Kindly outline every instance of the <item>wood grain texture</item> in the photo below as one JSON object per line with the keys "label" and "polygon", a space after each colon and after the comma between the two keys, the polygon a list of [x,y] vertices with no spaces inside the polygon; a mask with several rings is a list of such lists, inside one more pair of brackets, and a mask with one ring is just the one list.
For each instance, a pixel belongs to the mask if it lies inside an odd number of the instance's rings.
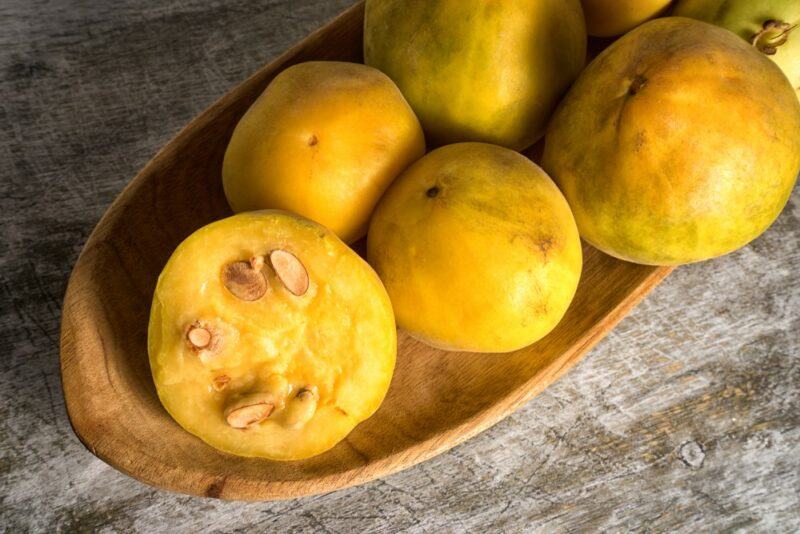
{"label": "wood grain texture", "polygon": [[576,297],[562,322],[548,337],[531,347],[506,355],[447,353],[427,347],[400,332],[397,367],[387,396],[379,411],[328,453],[303,461],[281,462],[236,457],[217,451],[180,428],[159,404],[151,379],[146,351],[149,304],[159,273],[177,244],[199,227],[229,214],[221,187],[220,171],[225,148],[238,120],[276,74],[295,62],[324,59],[360,61],[364,4],[356,5],[243,83],[194,120],[151,161],[114,202],[91,235],[74,268],[64,300],[61,345],[62,381],[68,414],[76,434],[93,453],[125,473],[158,487],[202,496],[248,500],[281,499],[332,491],[398,471],[439,454],[485,429],[511,413],[567,371],[635,305],[672,270],[620,262],[585,246],[585,265]]}
{"label": "wood grain texture", "polygon": [[193,498],[154,490],[114,471],[85,451],[71,433],[59,391],[57,343],[61,296],[78,251],[109,202],[161,145],[218,96],[348,3],[316,1],[218,2],[53,2],[13,0],[0,4],[0,96],[0,153],[9,165],[1,183],[0,324],[7,349],[0,363],[0,523],[10,531],[102,531],[238,532],[251,530],[416,532],[482,530],[490,527],[504,531],[731,531],[794,532],[798,527],[800,455],[800,279],[796,270],[800,232],[800,196],[797,190],[775,226],[751,246],[718,261],[679,269],[566,376],[500,424],[439,457],[384,479],[328,495],[292,501],[252,504]]}

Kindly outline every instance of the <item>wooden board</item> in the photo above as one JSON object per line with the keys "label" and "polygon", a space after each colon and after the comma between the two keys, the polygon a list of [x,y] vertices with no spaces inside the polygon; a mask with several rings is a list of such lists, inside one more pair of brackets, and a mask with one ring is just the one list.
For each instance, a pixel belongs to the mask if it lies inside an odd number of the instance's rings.
{"label": "wooden board", "polygon": [[358,4],[251,77],[198,117],[160,151],[119,196],[92,233],[73,270],[64,301],[61,338],[61,368],[65,402],[74,431],[91,452],[118,469],[151,485],[191,494],[246,500],[276,499],[325,492],[363,482],[408,467],[440,453],[477,434],[508,415],[568,370],[671,270],[635,265],[616,260],[585,246],[585,267],[576,297],[564,320],[548,337],[528,348],[506,355],[444,353],[425,346],[400,332],[398,363],[389,394],[378,412],[329,452],[306,461],[284,462],[239,458],[216,451],[180,428],[167,414],[158,401],[151,378],[146,351],[146,332],[150,301],[159,272],[176,245],[195,229],[230,213],[221,190],[220,171],[225,146],[236,122],[276,73],[291,64],[312,59],[360,61],[363,5]]}

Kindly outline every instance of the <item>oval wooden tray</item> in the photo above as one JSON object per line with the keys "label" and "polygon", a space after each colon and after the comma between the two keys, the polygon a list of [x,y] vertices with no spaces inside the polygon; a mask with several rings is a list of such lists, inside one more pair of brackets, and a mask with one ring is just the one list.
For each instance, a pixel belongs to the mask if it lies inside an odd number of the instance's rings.
{"label": "oval wooden tray", "polygon": [[159,405],[150,373],[146,349],[146,330],[151,296],[159,273],[175,246],[196,228],[230,214],[221,189],[220,170],[226,143],[239,118],[277,72],[291,64],[314,59],[361,61],[363,5],[356,5],[244,82],[194,120],[154,157],[113,203],[91,235],[74,267],[64,300],[61,339],[61,371],[66,406],[74,432],[92,453],[126,474],[154,486],[195,495],[248,500],[280,499],[331,491],[395,472],[430,458],[479,433],[513,412],[568,370],[671,270],[618,262],[586,245],[585,267],[577,295],[567,315],[554,332],[531,347],[506,355],[445,353],[429,348],[400,332],[398,362],[390,390],[380,410],[331,451],[309,460],[286,463],[234,457],[217,451],[180,428]]}

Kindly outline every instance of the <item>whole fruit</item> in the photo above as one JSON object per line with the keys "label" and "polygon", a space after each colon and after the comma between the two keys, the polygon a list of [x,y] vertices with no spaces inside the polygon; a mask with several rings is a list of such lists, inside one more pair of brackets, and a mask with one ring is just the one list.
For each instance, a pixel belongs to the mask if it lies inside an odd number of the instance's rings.
{"label": "whole fruit", "polygon": [[646,21],[655,17],[666,10],[672,0],[581,0],[586,20],[587,30],[589,35],[601,37],[609,37],[623,34]]}
{"label": "whole fruit", "polygon": [[222,173],[225,194],[234,212],[271,208],[285,209],[309,218],[331,229],[344,241],[351,242],[364,236],[374,206],[389,184],[404,168],[424,154],[425,142],[418,120],[398,89],[386,75],[368,66],[352,63],[315,61],[295,65],[278,74],[237,124],[225,154]]}
{"label": "whole fruit", "polygon": [[390,301],[375,271],[325,227],[284,211],[266,210],[236,215],[210,224],[196,231],[178,246],[159,277],[153,298],[148,335],[148,349],[153,377],[160,400],[168,412],[182,427],[218,449],[237,455],[283,460],[307,458],[331,448],[378,408],[389,387],[396,358],[396,332]]}
{"label": "whole fruit", "polygon": [[436,145],[465,141],[483,141],[518,149],[525,148],[539,139],[558,100],[584,66],[586,47],[585,27],[579,0],[517,0],[513,1],[455,0],[424,1],[414,0],[366,0],[364,50],[365,62],[386,72],[397,84],[419,117],[429,141]]}
{"label": "whole fruit", "polygon": [[394,182],[376,209],[368,235],[368,258],[387,287],[399,325],[421,340],[441,349],[486,352],[504,352],[522,348],[547,335],[562,318],[575,292],[582,267],[581,243],[570,209],[557,187],[540,168],[519,153],[492,144],[462,143],[435,149],[413,165]]}
{"label": "whole fruit", "polygon": [[768,55],[784,72],[797,92],[800,92],[800,29],[800,0],[680,0],[673,14],[702,20],[720,26],[732,31],[752,44],[760,51]]}
{"label": "whole fruit", "polygon": [[780,69],[744,41],[724,29],[694,20],[676,17],[651,20],[616,41],[586,68],[555,114],[547,134],[542,165],[558,183],[572,207],[582,236],[594,246],[616,257],[640,263],[662,265],[694,262],[731,252],[758,236],[774,221],[788,199],[800,167],[800,103]]}

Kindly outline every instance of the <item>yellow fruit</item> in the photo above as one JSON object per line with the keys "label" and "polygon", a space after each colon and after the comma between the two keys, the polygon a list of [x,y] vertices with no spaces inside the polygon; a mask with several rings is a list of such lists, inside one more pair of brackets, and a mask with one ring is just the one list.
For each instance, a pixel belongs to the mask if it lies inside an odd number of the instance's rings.
{"label": "yellow fruit", "polygon": [[222,174],[226,197],[235,212],[272,208],[289,210],[309,218],[331,229],[346,242],[355,241],[366,233],[369,218],[378,200],[394,177],[425,152],[425,142],[419,122],[393,82],[378,70],[359,64],[336,62],[307,62],[289,67],[275,78],[242,118],[234,131],[225,155]]}
{"label": "yellow fruit", "polygon": [[397,84],[422,122],[429,142],[438,145],[461,141],[485,141],[517,149],[525,148],[539,139],[558,100],[583,67],[586,53],[586,34],[579,0],[517,0],[513,1],[455,0],[424,1],[414,0],[368,0],[366,4],[364,36],[365,62],[386,72]]}
{"label": "yellow fruit", "polygon": [[368,234],[368,258],[385,284],[396,313],[398,324],[418,339],[441,349],[486,352],[504,352],[522,348],[547,335],[562,318],[576,290],[582,266],[581,244],[572,214],[557,187],[539,167],[517,152],[484,143],[460,143],[436,149],[414,164],[394,182],[376,209]]}
{"label": "yellow fruit", "polygon": [[607,37],[620,35],[649,20],[664,12],[672,0],[581,0],[586,20],[587,31],[590,36]]}
{"label": "yellow fruit", "polygon": [[715,257],[737,249],[761,234],[776,218],[789,197],[800,166],[800,104],[782,72],[762,54],[730,32],[708,24],[684,18],[664,18],[648,22],[616,41],[588,66],[567,95],[548,128],[542,166],[560,186],[572,208],[583,238],[603,251],[623,259],[646,264],[681,264]]}
{"label": "yellow fruit", "polygon": [[732,31],[752,44],[760,51],[764,53],[783,70],[798,94],[800,94],[800,20],[800,0],[726,0],[723,7],[723,0],[681,0],[676,7],[674,15],[694,18],[720,26]]}
{"label": "yellow fruit", "polygon": [[236,215],[210,224],[196,231],[178,246],[160,276],[153,299],[148,336],[151,369],[160,400],[180,426],[218,449],[237,455],[283,460],[307,458],[331,448],[378,408],[389,387],[396,357],[396,332],[389,298],[374,271],[330,231],[315,223],[284,211],[266,210]]}

